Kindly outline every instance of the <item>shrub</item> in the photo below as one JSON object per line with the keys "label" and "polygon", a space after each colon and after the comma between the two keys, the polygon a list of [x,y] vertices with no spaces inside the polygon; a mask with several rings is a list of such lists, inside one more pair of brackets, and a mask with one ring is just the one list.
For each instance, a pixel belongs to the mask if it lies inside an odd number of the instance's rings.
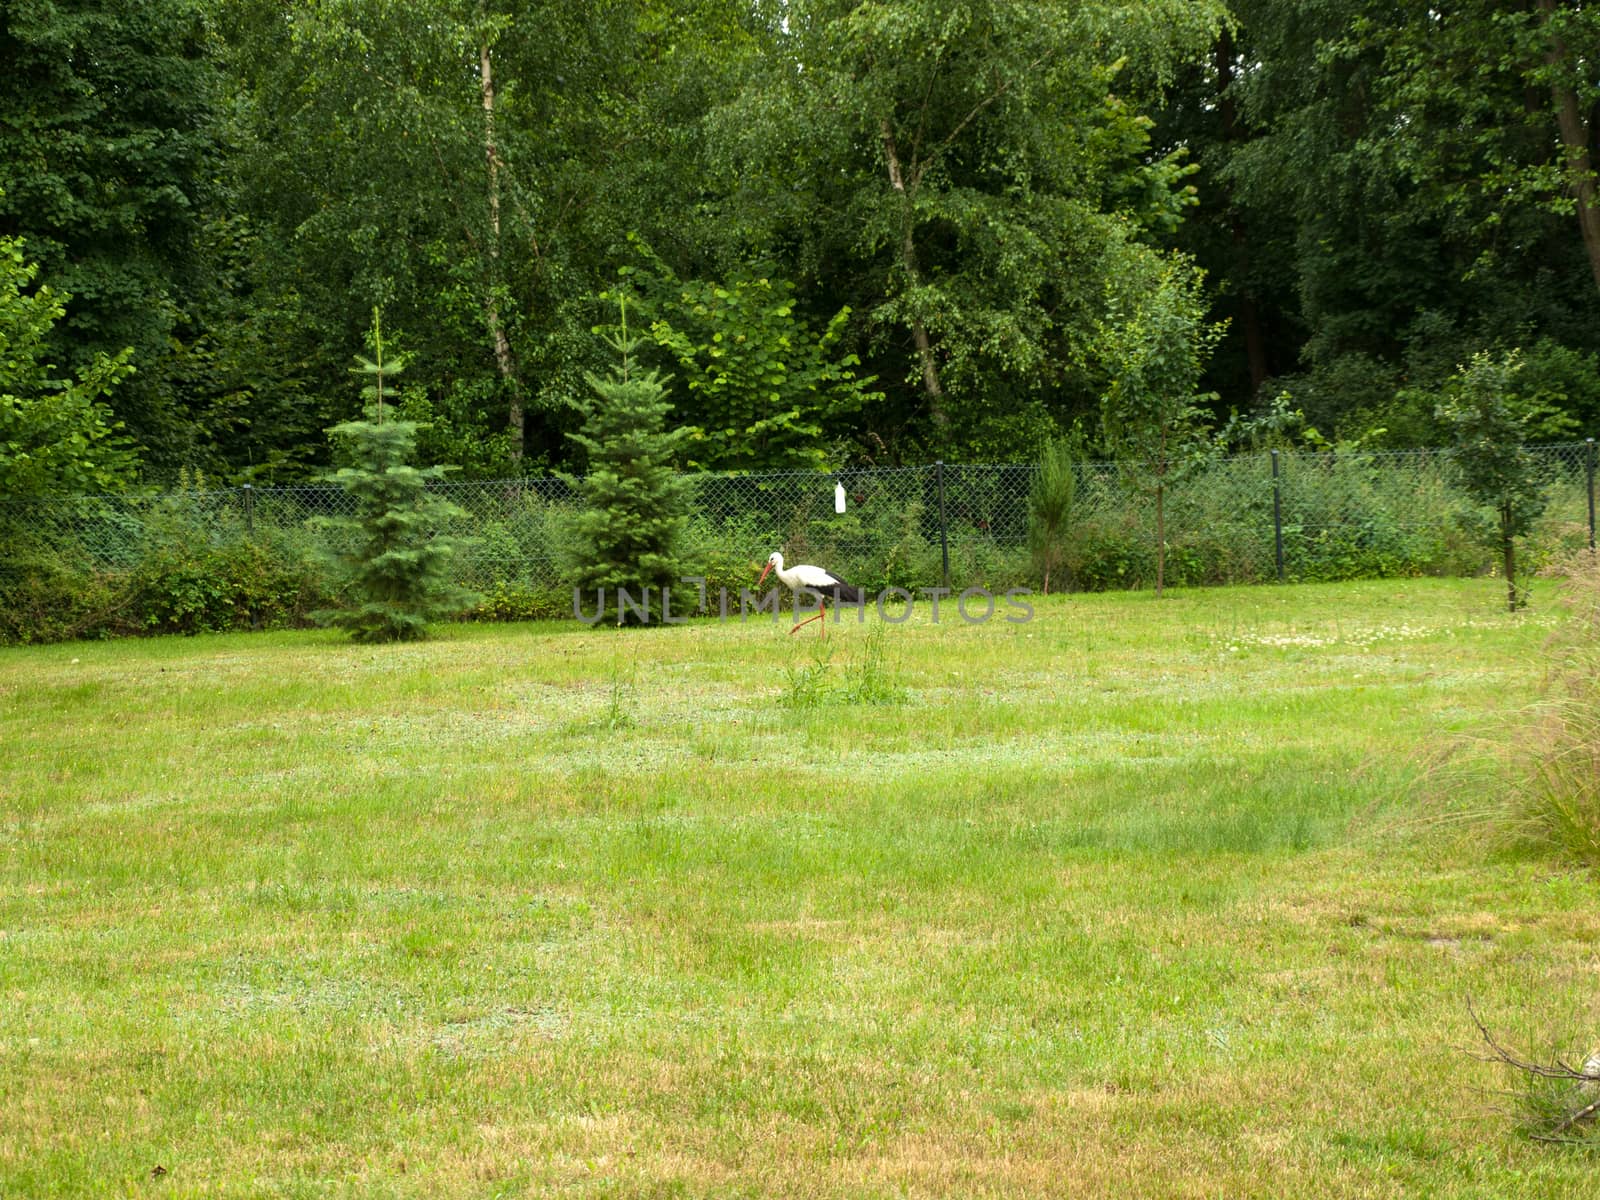
{"label": "shrub", "polygon": [[217,546],[170,544],[154,549],[121,583],[129,598],[125,619],[143,634],[177,633],[188,634],[307,625],[314,610],[332,600],[325,578],[311,563],[284,553],[282,546],[246,541],[236,541]]}
{"label": "shrub", "polygon": [[[329,582],[314,560],[302,531],[260,529],[253,539],[227,509],[198,502],[195,493],[169,495],[142,519],[86,501],[78,534],[69,538],[59,528],[42,535],[13,527],[0,531],[0,643],[21,643],[148,634],[213,632],[307,625],[311,611],[330,600]],[[108,528],[118,534],[108,545],[97,536]]]}
{"label": "shrub", "polygon": [[[683,575],[703,578],[706,582],[707,612],[716,612],[719,589],[725,589],[735,603],[741,588],[753,586],[756,576],[755,564],[769,552],[765,547],[778,544],[779,538],[763,525],[761,518],[747,516],[716,520],[696,516],[687,524],[682,541]],[[675,588],[674,609],[678,610],[677,593]]]}
{"label": "shrub", "polygon": [[958,591],[968,587],[981,587],[997,594],[1011,588],[1030,587],[1035,580],[1033,555],[1026,548],[1008,548],[997,545],[992,538],[975,533],[964,536],[953,536],[951,547],[951,587]]}
{"label": "shrub", "polygon": [[572,590],[555,585],[534,585],[511,582],[498,582],[485,586],[476,603],[465,615],[468,620],[489,621],[518,621],[569,618],[573,615]]}
{"label": "shrub", "polygon": [[1132,513],[1124,511],[1098,515],[1078,522],[1067,541],[1066,562],[1073,587],[1078,590],[1095,591],[1141,587],[1153,582],[1155,574],[1155,546],[1143,526]]}
{"label": "shrub", "polygon": [[[937,544],[923,535],[924,506],[918,499],[903,503],[868,502],[843,515],[833,515],[813,523],[812,536],[819,537],[816,561],[867,592],[877,592],[889,587],[914,588],[938,583],[942,575],[942,560]],[[791,538],[790,545],[798,547],[804,543],[798,538]]]}
{"label": "shrub", "polygon": [[472,539],[455,561],[455,581],[480,590],[498,584],[561,586],[562,580],[561,564],[574,557],[566,543],[573,520],[572,502],[547,498],[539,488],[522,481],[506,481],[491,488],[445,488],[452,498],[468,508]]}
{"label": "shrub", "polygon": [[74,547],[53,545],[46,547],[0,532],[4,545],[0,549],[0,644],[45,643],[98,635],[103,624],[118,606],[122,595],[116,579],[102,571],[96,571]]}

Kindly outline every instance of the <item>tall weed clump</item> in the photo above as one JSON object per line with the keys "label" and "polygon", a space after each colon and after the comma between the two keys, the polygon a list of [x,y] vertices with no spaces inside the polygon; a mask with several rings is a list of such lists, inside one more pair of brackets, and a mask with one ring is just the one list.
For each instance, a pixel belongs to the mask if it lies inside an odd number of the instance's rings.
{"label": "tall weed clump", "polygon": [[1050,439],[1044,446],[1029,488],[1027,542],[1035,567],[1041,574],[1043,593],[1049,595],[1052,571],[1059,577],[1066,558],[1065,539],[1072,517],[1076,493],[1076,469],[1074,447],[1064,439]]}
{"label": "tall weed clump", "polygon": [[1562,579],[1561,601],[1565,620],[1548,645],[1548,668],[1541,700],[1531,712],[1529,725],[1513,743],[1511,779],[1515,827],[1567,859],[1600,869],[1600,558],[1584,549],[1563,562],[1558,571]]}
{"label": "tall weed clump", "polygon": [[1534,703],[1505,719],[1441,769],[1443,806],[1436,819],[1461,826],[1475,841],[1495,847],[1552,856],[1593,870],[1600,869],[1600,561],[1585,548],[1544,572],[1562,580],[1556,603],[1564,610],[1564,620],[1546,644],[1540,694]]}

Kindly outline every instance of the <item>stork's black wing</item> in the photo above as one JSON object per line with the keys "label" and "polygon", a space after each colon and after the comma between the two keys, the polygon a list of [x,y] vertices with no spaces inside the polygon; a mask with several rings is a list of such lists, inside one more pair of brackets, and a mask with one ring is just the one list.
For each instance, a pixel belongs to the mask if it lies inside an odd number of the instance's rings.
{"label": "stork's black wing", "polygon": [[825,587],[818,590],[827,598],[832,600],[836,603],[857,604],[865,602],[866,597],[864,591],[834,577],[832,583]]}

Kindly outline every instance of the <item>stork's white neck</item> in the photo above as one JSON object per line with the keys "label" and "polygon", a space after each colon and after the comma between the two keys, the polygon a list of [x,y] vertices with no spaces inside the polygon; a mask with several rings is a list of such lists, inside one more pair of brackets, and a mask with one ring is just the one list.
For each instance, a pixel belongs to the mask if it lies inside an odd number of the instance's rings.
{"label": "stork's white neck", "polygon": [[792,589],[796,588],[799,584],[799,579],[796,570],[786,567],[782,555],[775,553],[772,557],[773,572],[784,585]]}

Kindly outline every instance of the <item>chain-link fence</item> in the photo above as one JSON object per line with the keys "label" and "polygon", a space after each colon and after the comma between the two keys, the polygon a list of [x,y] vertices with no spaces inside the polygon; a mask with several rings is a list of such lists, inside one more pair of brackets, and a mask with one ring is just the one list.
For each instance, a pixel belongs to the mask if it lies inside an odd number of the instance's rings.
{"label": "chain-link fence", "polygon": [[[1162,485],[1169,584],[1191,585],[1488,572],[1497,561],[1482,532],[1491,515],[1474,506],[1455,481],[1449,451],[1248,454],[1212,460]],[[866,588],[1038,586],[1028,543],[1031,465],[935,465],[927,467],[734,475],[697,474],[684,546],[685,570],[735,592],[774,548],[793,561],[813,561]],[[320,485],[0,502],[0,579],[0,610],[25,591],[45,610],[51,602],[28,578],[47,570],[94,578],[104,586],[181,567],[200,554],[248,549],[259,570],[302,564],[302,590],[336,535],[318,517],[352,515],[352,500],[338,487]],[[581,499],[563,479],[542,477],[490,482],[446,482],[435,486],[466,513],[457,531],[468,539],[456,562],[457,582],[486,595],[484,616],[558,612],[575,554],[569,528]],[[1155,578],[1157,480],[1141,464],[1086,463],[1078,467],[1076,500],[1057,575],[1069,588],[1091,590],[1149,585]],[[1596,454],[1593,442],[1532,448],[1548,503],[1522,553],[1531,561],[1593,542]],[[27,613],[13,613],[0,628],[0,640],[28,640]],[[844,512],[835,511],[836,484],[844,487]]]}

